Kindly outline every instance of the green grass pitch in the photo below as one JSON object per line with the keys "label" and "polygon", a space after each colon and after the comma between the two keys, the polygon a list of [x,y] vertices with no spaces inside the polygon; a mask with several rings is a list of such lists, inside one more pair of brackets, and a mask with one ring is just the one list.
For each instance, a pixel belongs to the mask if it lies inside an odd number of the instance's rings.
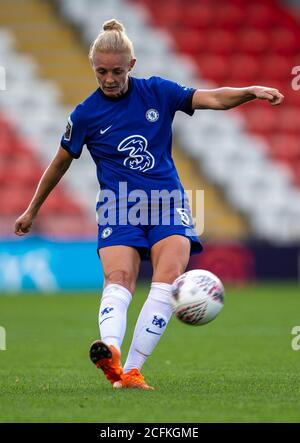
{"label": "green grass pitch", "polygon": [[[7,335],[7,350],[0,352],[0,422],[96,422],[100,423],[119,422],[127,423],[144,422],[170,423],[191,422],[300,422],[300,352],[292,349],[292,328],[300,323],[300,293],[298,285],[266,284],[232,289],[227,288],[225,306],[219,317],[211,323],[200,327],[187,326],[173,318],[159,345],[144,366],[143,372],[147,381],[157,389],[151,392],[132,390],[113,390],[100,371],[88,360],[89,343],[98,337],[97,317],[99,296],[94,293],[47,295],[12,295],[0,298],[0,325],[5,327]],[[129,309],[128,328],[123,347],[123,360],[128,349],[136,317],[147,293],[147,286],[140,286]]]}

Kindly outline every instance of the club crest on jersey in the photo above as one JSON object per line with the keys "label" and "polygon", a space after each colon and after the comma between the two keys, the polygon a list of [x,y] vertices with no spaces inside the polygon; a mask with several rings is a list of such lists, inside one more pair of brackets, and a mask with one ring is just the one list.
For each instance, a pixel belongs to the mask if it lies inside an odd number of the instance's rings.
{"label": "club crest on jersey", "polygon": [[104,239],[105,239],[111,235],[113,231],[112,228],[108,227],[104,229],[101,235],[101,238]]}
{"label": "club crest on jersey", "polygon": [[69,116],[68,120],[64,135],[64,140],[69,141],[71,140],[72,130],[73,126],[73,122],[72,122],[70,117]]}
{"label": "club crest on jersey", "polygon": [[153,168],[155,164],[155,160],[152,154],[147,150],[148,142],[146,138],[140,135],[133,135],[124,139],[119,145],[117,149],[121,152],[128,151],[128,157],[124,160],[123,164],[130,169],[134,170],[138,170],[142,172],[145,172]]}
{"label": "club crest on jersey", "polygon": [[150,108],[152,109],[148,109],[146,113],[146,119],[151,122],[156,122],[159,118],[159,113],[156,109]]}

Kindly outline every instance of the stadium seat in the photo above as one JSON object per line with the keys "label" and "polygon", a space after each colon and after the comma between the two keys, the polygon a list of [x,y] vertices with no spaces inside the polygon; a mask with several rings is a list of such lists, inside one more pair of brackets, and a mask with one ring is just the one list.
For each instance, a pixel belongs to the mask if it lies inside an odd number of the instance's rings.
{"label": "stadium seat", "polygon": [[199,31],[201,30],[205,32],[214,24],[215,16],[215,12],[209,4],[198,4],[195,2],[187,2],[183,9],[181,5],[180,11],[187,26]]}
{"label": "stadium seat", "polygon": [[260,64],[261,76],[269,79],[269,81],[275,80],[280,81],[284,80],[288,78],[291,70],[290,61],[288,57],[277,55],[265,55],[267,56],[262,56]]}
{"label": "stadium seat", "polygon": [[209,31],[205,32],[206,50],[208,52],[212,55],[227,55],[232,53],[236,44],[234,36],[232,32],[216,28],[213,28]]}
{"label": "stadium seat", "polygon": [[275,27],[270,33],[270,40],[272,51],[278,54],[287,55],[291,55],[299,53],[300,47],[300,35],[295,33],[292,29],[281,28]]}
{"label": "stadium seat", "polygon": [[12,185],[19,185],[25,188],[29,188],[33,191],[35,187],[42,175],[42,171],[40,167],[29,162],[26,166],[26,164],[12,162],[7,163],[4,171],[0,171],[0,181],[3,186],[9,187]]}
{"label": "stadium seat", "polygon": [[223,29],[231,31],[235,30],[244,24],[247,19],[245,7],[238,5],[233,4],[230,2],[223,2],[222,6],[214,8],[212,4],[211,8],[214,13],[214,18],[213,22],[216,29]]}
{"label": "stadium seat", "polygon": [[281,133],[283,134],[277,134],[273,136],[270,140],[270,154],[279,160],[284,159],[291,161],[295,161],[300,160],[300,139],[298,135],[296,135]]}
{"label": "stadium seat", "polygon": [[77,215],[82,214],[82,210],[79,205],[75,202],[71,201],[60,188],[57,188],[48,196],[47,200],[43,206],[40,211],[42,215],[51,215],[55,214],[56,216],[63,215]]}
{"label": "stadium seat", "polygon": [[181,8],[172,7],[171,9],[167,3],[154,4],[151,6],[152,18],[155,25],[163,26],[164,28],[171,29],[175,28],[180,26],[182,22],[182,13]]}
{"label": "stadium seat", "polygon": [[237,48],[239,52],[251,54],[256,56],[265,53],[269,48],[269,38],[267,32],[261,30],[257,30],[253,28],[246,28],[241,31],[239,31],[236,38]]}
{"label": "stadium seat", "polygon": [[186,54],[193,56],[197,56],[201,52],[206,49],[207,41],[206,43],[205,35],[196,30],[188,29],[190,30],[181,29],[177,29],[173,31],[174,40],[178,50]]}
{"label": "stadium seat", "polygon": [[250,82],[254,82],[258,75],[260,69],[260,65],[259,61],[256,57],[248,55],[234,55],[227,61],[230,66],[230,73],[229,77],[231,82],[240,81]]}
{"label": "stadium seat", "polygon": [[278,129],[280,132],[284,132],[288,134],[296,134],[300,135],[300,124],[299,126],[300,118],[300,108],[298,107],[294,107],[290,106],[292,107],[284,107],[282,108],[280,113],[280,117],[278,120]]}
{"label": "stadium seat", "polygon": [[[288,105],[298,107],[300,107],[300,87],[298,91],[292,89],[291,87],[291,83],[290,81],[289,83],[289,87],[285,90],[283,91],[285,96],[285,104]],[[291,75],[291,81],[293,77]],[[300,82],[299,80],[299,84],[300,86]]]}
{"label": "stadium seat", "polygon": [[16,185],[12,186],[11,184],[9,188],[5,188],[3,187],[0,191],[0,199],[1,203],[0,214],[1,216],[14,215],[18,215],[22,213],[26,208],[30,201],[32,197],[32,189],[25,189],[21,186]]}
{"label": "stadium seat", "polygon": [[207,56],[203,54],[198,59],[198,64],[201,76],[211,79],[215,80],[217,82],[221,81],[226,78],[230,69],[230,64],[226,61],[225,57],[214,55]]}
{"label": "stadium seat", "polygon": [[245,14],[247,25],[255,28],[259,28],[265,30],[275,25],[278,17],[277,12],[273,7],[265,4],[259,3],[253,3],[247,4],[245,10]]}
{"label": "stadium seat", "polygon": [[267,108],[255,108],[249,107],[245,110],[246,120],[247,126],[249,130],[256,133],[268,135],[270,133],[275,130],[278,124],[275,114]]}

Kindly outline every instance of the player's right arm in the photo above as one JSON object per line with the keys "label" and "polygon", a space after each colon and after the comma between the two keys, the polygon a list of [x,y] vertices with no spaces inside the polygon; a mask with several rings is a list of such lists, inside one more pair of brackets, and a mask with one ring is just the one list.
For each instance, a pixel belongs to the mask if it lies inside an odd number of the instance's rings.
{"label": "player's right arm", "polygon": [[40,208],[50,193],[58,183],[69,167],[73,159],[73,157],[64,148],[60,147],[57,152],[47,169],[46,169],[39,182],[34,195],[28,207],[22,215],[15,221],[15,235],[22,236],[30,231],[34,219],[37,215]]}

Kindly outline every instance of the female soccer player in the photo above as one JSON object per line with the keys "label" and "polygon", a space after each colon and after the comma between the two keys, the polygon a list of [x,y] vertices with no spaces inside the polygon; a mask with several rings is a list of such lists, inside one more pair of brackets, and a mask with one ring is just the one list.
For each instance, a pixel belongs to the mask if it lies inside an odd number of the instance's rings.
{"label": "female soccer player", "polygon": [[[97,340],[91,345],[90,359],[100,368],[115,388],[128,388],[153,389],[145,381],[140,370],[160,339],[172,315],[170,299],[172,281],[185,271],[190,255],[201,251],[202,247],[195,233],[187,201],[171,156],[172,134],[171,127],[175,112],[179,110],[192,116],[195,109],[207,109],[222,110],[229,109],[256,98],[269,101],[273,105],[281,104],[283,97],[276,89],[258,86],[242,88],[222,88],[210,90],[195,90],[158,77],[147,79],[134,78],[130,74],[136,62],[132,43],[127,36],[122,24],[113,19],[104,23],[102,30],[91,46],[89,56],[99,88],[75,108],[70,117],[58,151],[43,175],[31,202],[25,212],[16,220],[15,233],[21,236],[29,232],[33,221],[46,198],[68,169],[73,159],[79,158],[85,144],[97,166],[97,175],[101,187],[97,207],[99,232],[98,239],[98,252],[104,272],[105,282],[99,313],[99,325],[101,340]],[[132,341],[125,365],[121,367],[121,346],[125,334],[127,310],[134,293],[141,260],[150,257],[153,269],[151,289],[137,320]]]}

